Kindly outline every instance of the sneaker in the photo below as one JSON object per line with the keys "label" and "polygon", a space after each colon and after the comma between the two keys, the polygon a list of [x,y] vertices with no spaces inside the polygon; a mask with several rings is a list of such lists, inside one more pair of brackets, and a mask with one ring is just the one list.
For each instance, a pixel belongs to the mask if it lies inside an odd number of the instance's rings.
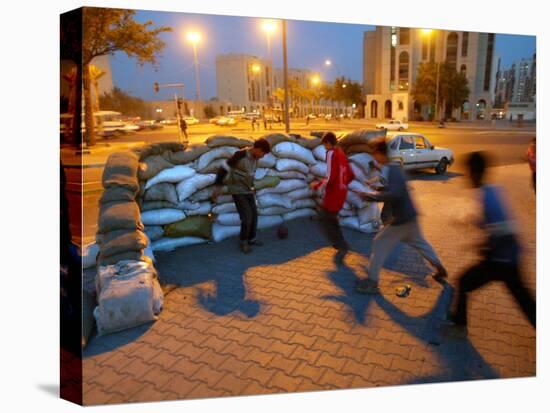
{"label": "sneaker", "polygon": [[380,292],[377,281],[375,281],[368,279],[363,279],[358,281],[355,287],[355,291],[361,294],[379,294]]}
{"label": "sneaker", "polygon": [[255,239],[254,240],[250,240],[248,241],[248,245],[251,245],[260,247],[264,245],[262,241]]}
{"label": "sneaker", "polygon": [[240,244],[240,248],[243,253],[245,254],[249,254],[252,250],[250,246],[247,242],[241,242]]}

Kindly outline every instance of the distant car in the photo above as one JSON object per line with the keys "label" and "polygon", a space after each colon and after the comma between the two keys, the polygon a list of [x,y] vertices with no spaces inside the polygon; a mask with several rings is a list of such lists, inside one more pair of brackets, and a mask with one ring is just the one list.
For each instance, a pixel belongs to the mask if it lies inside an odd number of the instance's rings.
{"label": "distant car", "polygon": [[160,123],[166,126],[167,125],[177,125],[178,123],[176,118],[171,118],[173,119],[166,119],[161,121]]}
{"label": "distant car", "polygon": [[222,118],[222,116],[216,116],[214,117],[209,119],[209,123],[212,124],[217,124],[217,123],[220,118]]}
{"label": "distant car", "polygon": [[404,123],[399,120],[390,120],[389,122],[376,124],[376,128],[379,129],[385,129],[389,131],[396,131],[394,130],[400,131],[407,130],[409,126],[408,123]]}
{"label": "distant car", "polygon": [[315,119],[318,117],[314,114],[309,114],[305,117],[311,119]]}
{"label": "distant car", "polygon": [[237,124],[239,122],[234,117],[226,116],[224,117],[220,117],[217,122],[217,125],[222,126],[233,126]]}
{"label": "distant car", "polygon": [[330,114],[326,114],[325,116],[325,119],[328,120],[332,119],[332,114],[328,113]]}
{"label": "distant car", "polygon": [[163,128],[163,124],[154,120],[140,120],[142,121],[135,122],[135,125],[139,127],[139,130],[154,130],[158,129]]}
{"label": "distant car", "polygon": [[260,117],[260,114],[256,112],[249,112],[244,114],[244,119],[248,120],[257,119]]}
{"label": "distant car", "polygon": [[186,116],[182,118],[186,121],[187,125],[192,125],[200,123],[198,122],[200,121],[196,118],[192,116]]}
{"label": "distant car", "polygon": [[425,136],[415,133],[398,133],[388,133],[386,137],[388,150],[388,155],[391,160],[400,162],[405,170],[414,170],[430,168],[435,168],[436,173],[441,174],[445,174],[449,166],[453,165],[454,159],[453,152],[446,148],[434,147]]}

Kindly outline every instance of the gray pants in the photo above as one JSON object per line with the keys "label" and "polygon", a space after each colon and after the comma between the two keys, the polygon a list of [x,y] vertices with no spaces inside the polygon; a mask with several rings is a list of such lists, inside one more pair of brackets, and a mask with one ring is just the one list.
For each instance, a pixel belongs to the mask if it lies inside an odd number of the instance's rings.
{"label": "gray pants", "polygon": [[426,240],[423,236],[417,221],[416,220],[400,225],[387,225],[380,231],[374,239],[372,251],[370,257],[368,271],[368,279],[375,281],[379,281],[379,273],[385,261],[399,242],[405,243],[417,250],[421,255],[425,259],[437,268],[443,267],[437,255],[430,244]]}

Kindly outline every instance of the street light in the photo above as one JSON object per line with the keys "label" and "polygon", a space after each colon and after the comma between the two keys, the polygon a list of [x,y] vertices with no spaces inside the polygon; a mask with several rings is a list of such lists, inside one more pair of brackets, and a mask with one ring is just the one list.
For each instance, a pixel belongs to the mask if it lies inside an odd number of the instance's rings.
{"label": "street light", "polygon": [[270,38],[271,34],[275,31],[276,27],[275,22],[270,20],[267,20],[262,23],[262,30],[266,33],[267,47],[268,51],[268,55],[271,59],[272,54],[271,53],[271,43]]}
{"label": "street light", "polygon": [[198,64],[197,45],[200,41],[202,37],[200,33],[195,31],[187,32],[187,40],[192,44],[193,48],[194,57],[195,73],[197,89],[197,93],[196,96],[198,101],[200,101],[200,86],[199,69]]}
{"label": "street light", "polygon": [[319,76],[313,76],[311,79],[312,85],[314,86],[318,86],[320,84],[320,80]]}

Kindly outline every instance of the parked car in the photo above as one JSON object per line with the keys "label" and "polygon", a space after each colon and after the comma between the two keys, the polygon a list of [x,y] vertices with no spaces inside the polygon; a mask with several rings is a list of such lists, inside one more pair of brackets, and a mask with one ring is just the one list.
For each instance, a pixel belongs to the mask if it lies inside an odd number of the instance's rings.
{"label": "parked car", "polygon": [[219,115],[209,119],[209,123],[212,124],[217,124],[218,120],[223,117]]}
{"label": "parked car", "polygon": [[249,112],[244,114],[244,119],[248,120],[257,119],[260,117],[260,114],[256,112]]}
{"label": "parked car", "polygon": [[141,120],[135,123],[135,125],[139,127],[139,130],[154,130],[163,128],[163,124],[154,120]]}
{"label": "parked car", "polygon": [[430,168],[435,168],[436,173],[441,174],[445,174],[449,166],[453,165],[454,159],[453,153],[450,149],[433,146],[425,136],[415,133],[387,133],[388,155],[390,159],[401,163],[405,170],[414,170]]}
{"label": "parked car", "polygon": [[394,130],[400,131],[407,130],[409,126],[408,123],[404,123],[399,120],[390,120],[389,122],[376,124],[376,128],[379,129],[385,129],[389,131],[396,131]]}
{"label": "parked car", "polygon": [[316,119],[317,117],[317,115],[310,113],[312,114],[309,114],[305,117],[311,119]]}
{"label": "parked car", "polygon": [[192,116],[186,116],[182,118],[186,121],[187,125],[192,125],[200,123],[198,122],[200,121],[196,118]]}
{"label": "parked car", "polygon": [[217,125],[222,126],[233,126],[237,124],[238,122],[236,118],[229,116],[222,116],[224,117],[220,117],[217,122]]}

